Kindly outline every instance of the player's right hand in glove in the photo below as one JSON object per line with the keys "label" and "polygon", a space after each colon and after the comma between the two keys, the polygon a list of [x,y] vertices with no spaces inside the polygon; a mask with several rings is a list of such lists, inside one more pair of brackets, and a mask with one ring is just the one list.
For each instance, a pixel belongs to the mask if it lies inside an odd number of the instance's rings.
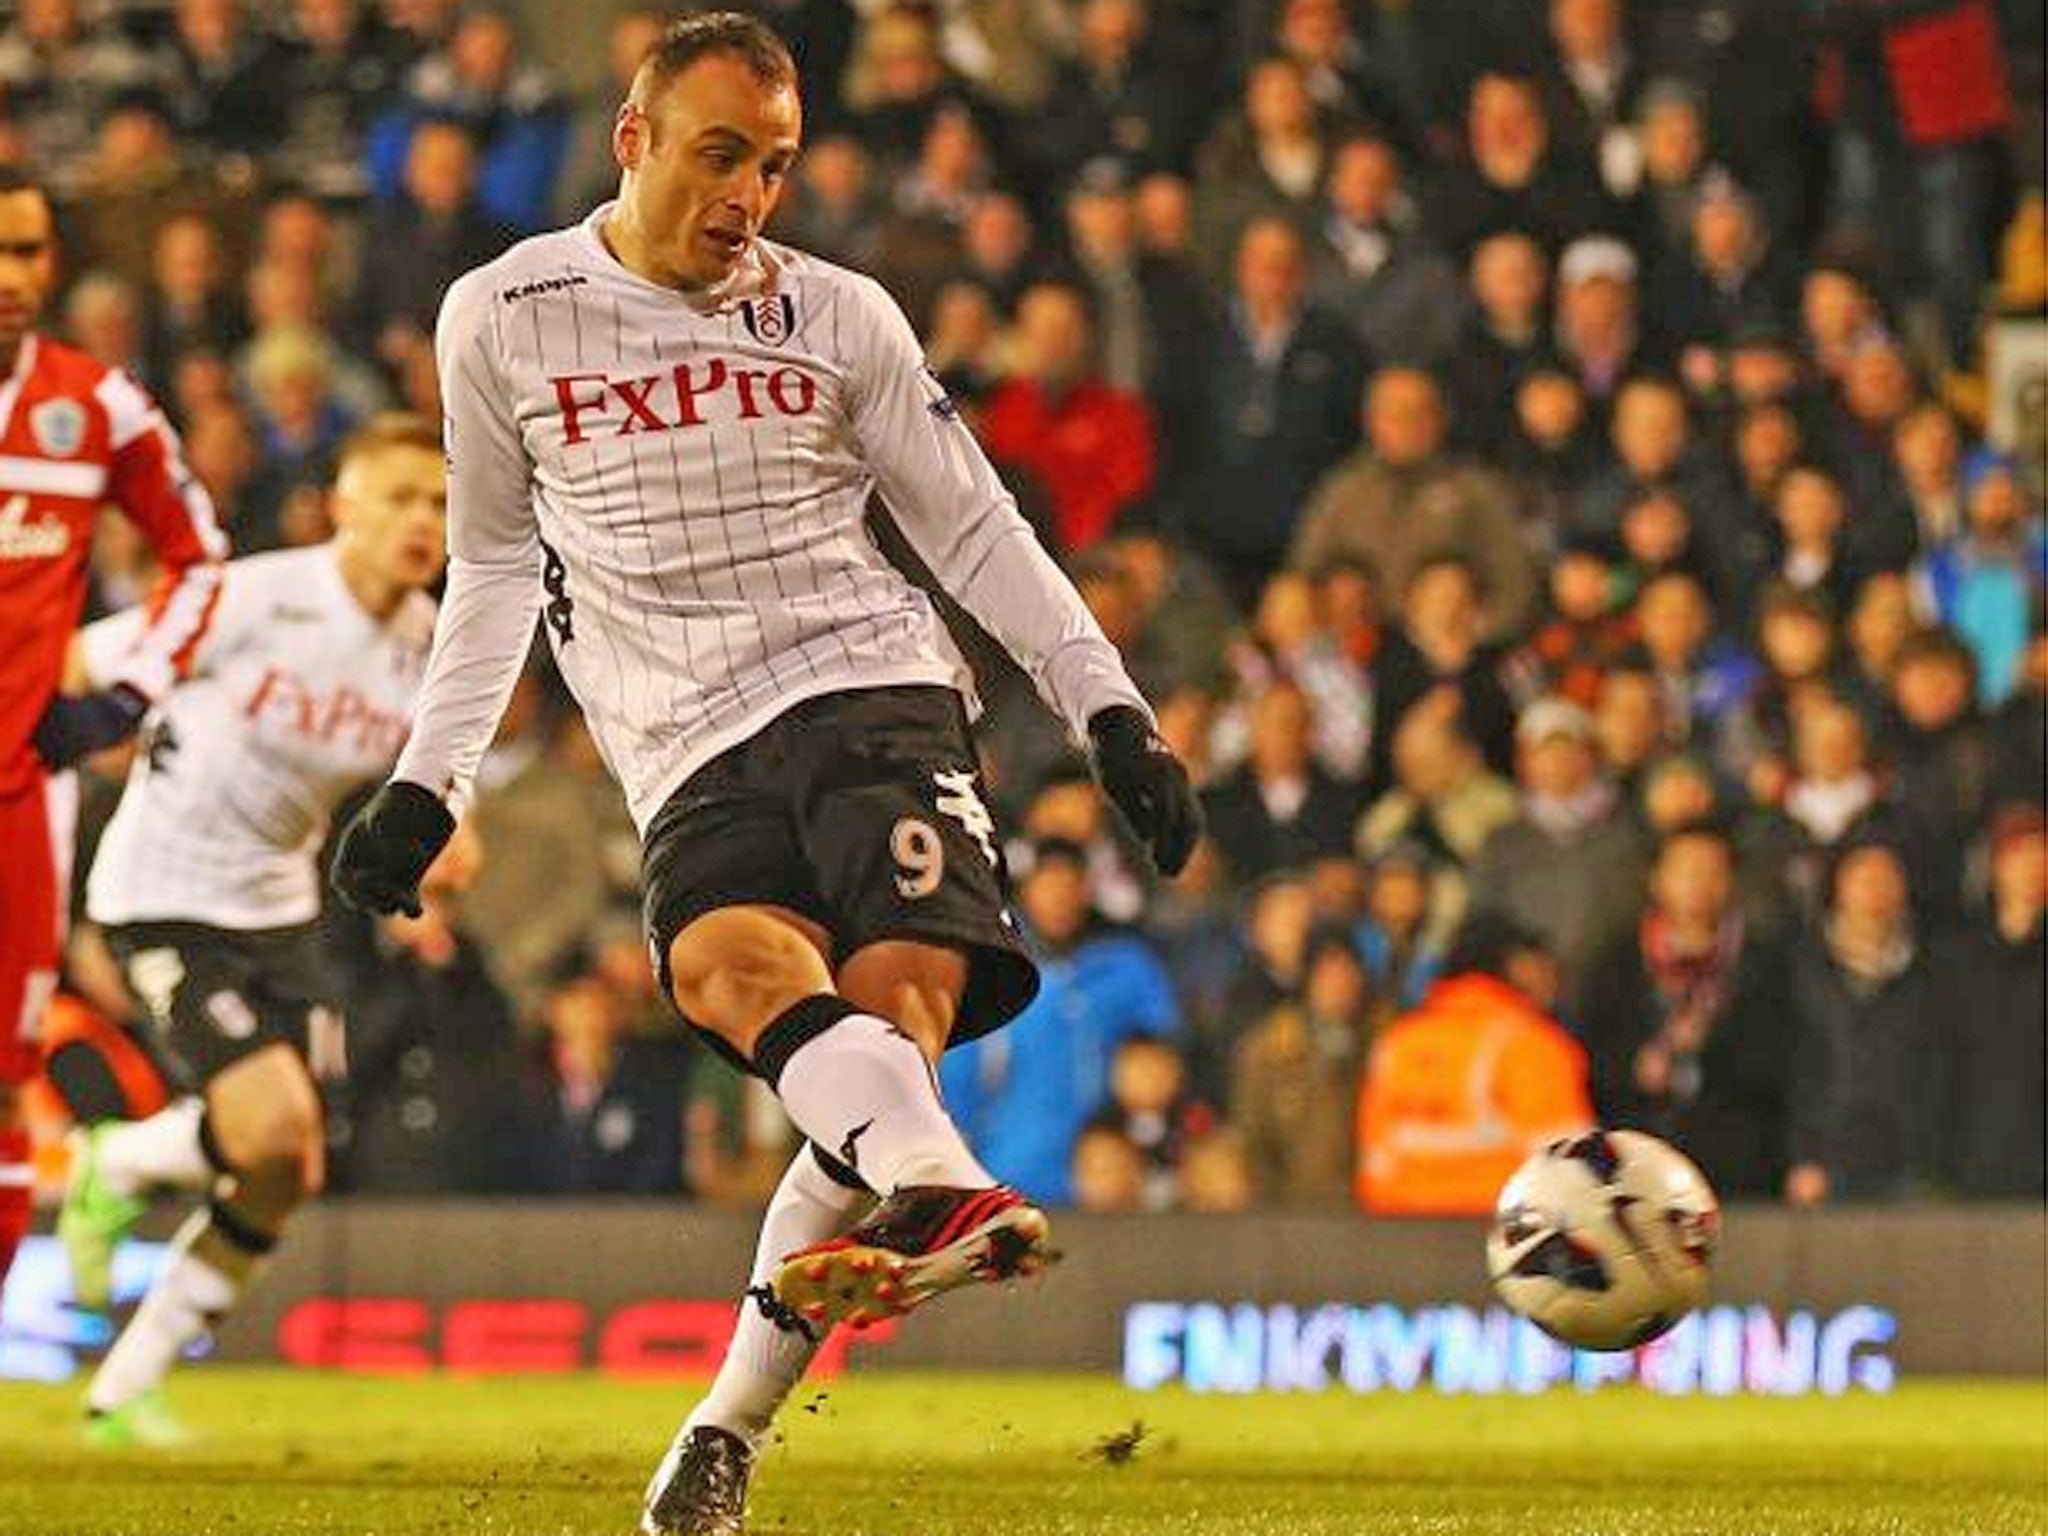
{"label": "player's right hand in glove", "polygon": [[420,785],[395,779],[378,790],[342,831],[329,878],[337,894],[352,906],[377,914],[421,916],[420,883],[425,873],[455,830],[455,820],[439,799]]}
{"label": "player's right hand in glove", "polygon": [[1097,712],[1088,722],[1095,768],[1106,794],[1147,849],[1160,873],[1172,877],[1185,866],[1203,829],[1203,814],[1185,769],[1141,711],[1129,705],[1114,705]]}
{"label": "player's right hand in glove", "polygon": [[33,743],[38,756],[51,771],[62,770],[135,734],[148,713],[151,702],[138,690],[121,682],[83,695],[58,694],[51,698],[33,733]]}

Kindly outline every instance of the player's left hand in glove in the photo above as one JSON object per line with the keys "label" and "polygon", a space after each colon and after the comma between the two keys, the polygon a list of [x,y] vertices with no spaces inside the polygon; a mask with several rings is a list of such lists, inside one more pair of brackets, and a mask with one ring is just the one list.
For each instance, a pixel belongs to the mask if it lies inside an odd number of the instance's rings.
{"label": "player's left hand in glove", "polygon": [[149,712],[150,702],[140,691],[123,682],[81,695],[57,694],[51,699],[34,731],[33,746],[44,764],[53,771],[69,768],[83,759],[131,737]]}
{"label": "player's left hand in glove", "polygon": [[1128,705],[1113,705],[1098,712],[1088,722],[1095,768],[1106,794],[1147,849],[1160,873],[1172,877],[1185,866],[1203,829],[1203,814],[1185,769],[1140,710]]}
{"label": "player's left hand in glove", "polygon": [[392,780],[376,792],[343,830],[335,855],[329,880],[339,897],[361,910],[386,915],[402,912],[411,917],[421,916],[420,883],[427,870],[454,832],[455,819],[439,799],[423,787],[404,780]]}

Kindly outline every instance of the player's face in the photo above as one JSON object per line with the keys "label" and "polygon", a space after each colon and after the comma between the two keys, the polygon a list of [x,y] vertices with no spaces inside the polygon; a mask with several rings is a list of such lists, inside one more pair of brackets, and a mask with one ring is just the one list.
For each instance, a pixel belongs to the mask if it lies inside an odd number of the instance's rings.
{"label": "player's face", "polygon": [[54,228],[50,207],[40,191],[26,190],[0,194],[0,352],[12,353],[39,317],[56,278]]}
{"label": "player's face", "polygon": [[345,465],[336,485],[335,512],[341,536],[371,570],[395,586],[410,590],[426,587],[439,577],[445,561],[446,478],[444,461],[440,453],[414,446],[393,446],[359,456]]}
{"label": "player's face", "polygon": [[793,83],[765,83],[738,57],[713,53],[695,60],[649,102],[629,101],[621,110],[614,132],[614,150],[624,171],[620,198],[648,245],[650,259],[665,280],[685,289],[716,284],[729,276],[777,204],[800,146],[801,111]]}

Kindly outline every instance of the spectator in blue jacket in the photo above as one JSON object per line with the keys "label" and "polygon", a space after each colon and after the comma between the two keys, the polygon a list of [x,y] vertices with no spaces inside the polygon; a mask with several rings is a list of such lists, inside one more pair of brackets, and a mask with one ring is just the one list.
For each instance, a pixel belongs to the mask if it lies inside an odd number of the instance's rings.
{"label": "spectator in blue jacket", "polygon": [[1141,937],[1098,925],[1088,899],[1086,851],[1072,843],[1050,840],[1038,844],[1018,892],[1028,940],[1041,969],[1041,988],[1035,1001],[1004,1030],[948,1053],[941,1064],[941,1083],[952,1114],[991,1173],[1040,1202],[1066,1206],[1072,1201],[1071,1156],[1079,1131],[1108,1098],[1111,1062],[1120,1043],[1136,1035],[1174,1037],[1182,1027],[1178,1007],[1162,963]]}
{"label": "spectator in blue jacket", "polygon": [[421,122],[408,145],[403,197],[370,212],[353,303],[353,339],[359,355],[376,358],[395,372],[412,346],[428,346],[443,293],[457,277],[497,255],[510,242],[508,234],[483,213],[477,201],[475,144],[461,123],[437,119]]}
{"label": "spectator in blue jacket", "polygon": [[1965,527],[1960,536],[1927,552],[1916,571],[1924,600],[1939,621],[1960,634],[1976,656],[1980,702],[1987,708],[1997,708],[2013,690],[2034,619],[2048,599],[2048,532],[2041,517],[2028,508],[2014,458],[1983,448],[1968,457],[1961,472]]}
{"label": "spectator in blue jacket", "polygon": [[408,148],[415,130],[428,119],[452,120],[469,128],[477,148],[477,202],[486,217],[523,235],[550,224],[558,180],[568,157],[573,121],[568,105],[544,71],[520,58],[516,33],[508,15],[486,6],[466,12],[444,51],[427,55],[410,71],[402,103],[379,119],[371,130],[368,154],[374,191],[387,200],[401,193]]}

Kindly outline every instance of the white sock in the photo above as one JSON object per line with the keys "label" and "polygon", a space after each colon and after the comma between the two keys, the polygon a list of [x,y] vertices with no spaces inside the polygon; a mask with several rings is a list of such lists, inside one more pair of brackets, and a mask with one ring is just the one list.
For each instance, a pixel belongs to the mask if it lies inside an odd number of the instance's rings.
{"label": "white sock", "polygon": [[112,1411],[158,1385],[184,1350],[216,1325],[241,1296],[249,1275],[234,1276],[192,1252],[192,1245],[209,1226],[210,1217],[203,1208],[185,1223],[174,1239],[170,1259],[95,1374],[86,1397],[89,1410]]}
{"label": "white sock", "polygon": [[741,1302],[737,1328],[711,1389],[687,1418],[678,1440],[700,1426],[716,1426],[756,1443],[802,1376],[823,1340],[777,1324],[758,1302],[776,1268],[789,1253],[840,1234],[873,1202],[870,1193],[846,1188],[824,1173],[808,1145],[800,1148],[770,1200],[763,1220],[746,1296]]}
{"label": "white sock", "polygon": [[857,1013],[843,1018],[795,1051],[784,1065],[776,1090],[788,1114],[804,1134],[857,1173],[883,1195],[906,1184],[936,1184],[985,1189],[996,1182],[976,1160],[946,1112],[927,1061],[916,1044],[879,1017]]}
{"label": "white sock", "polygon": [[97,1150],[99,1175],[116,1193],[132,1196],[160,1187],[197,1191],[209,1188],[218,1174],[203,1152],[199,1133],[205,1105],[199,1097],[185,1097],[142,1120],[112,1125],[98,1133]]}

